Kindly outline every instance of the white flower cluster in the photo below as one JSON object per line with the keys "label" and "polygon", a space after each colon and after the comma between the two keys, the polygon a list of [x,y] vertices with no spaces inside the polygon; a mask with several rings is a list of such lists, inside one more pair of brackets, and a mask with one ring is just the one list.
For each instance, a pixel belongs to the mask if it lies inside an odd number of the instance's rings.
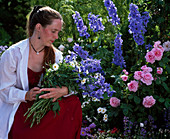
{"label": "white flower cluster", "polygon": [[105,114],[107,110],[106,108],[99,107],[97,110],[98,113],[100,113],[104,114],[103,119],[104,122],[107,122],[108,120],[108,116],[109,115]]}

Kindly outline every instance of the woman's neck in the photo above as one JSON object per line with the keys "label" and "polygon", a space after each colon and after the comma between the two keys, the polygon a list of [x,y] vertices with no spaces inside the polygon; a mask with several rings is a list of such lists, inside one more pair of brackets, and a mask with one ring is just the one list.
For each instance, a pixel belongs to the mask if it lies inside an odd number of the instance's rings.
{"label": "woman's neck", "polygon": [[29,42],[31,47],[30,48],[37,54],[41,53],[44,49],[46,47],[41,44],[41,40],[37,39],[37,38],[33,36],[29,38]]}

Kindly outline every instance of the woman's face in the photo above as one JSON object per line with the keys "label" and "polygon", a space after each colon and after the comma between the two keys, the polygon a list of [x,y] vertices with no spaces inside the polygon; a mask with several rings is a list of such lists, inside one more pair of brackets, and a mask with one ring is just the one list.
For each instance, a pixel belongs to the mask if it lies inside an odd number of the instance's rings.
{"label": "woman's face", "polygon": [[44,29],[42,26],[40,33],[40,35],[43,45],[46,46],[51,46],[52,43],[57,39],[58,39],[58,33],[61,31],[62,27],[62,21],[59,19],[54,19],[51,25],[47,25]]}

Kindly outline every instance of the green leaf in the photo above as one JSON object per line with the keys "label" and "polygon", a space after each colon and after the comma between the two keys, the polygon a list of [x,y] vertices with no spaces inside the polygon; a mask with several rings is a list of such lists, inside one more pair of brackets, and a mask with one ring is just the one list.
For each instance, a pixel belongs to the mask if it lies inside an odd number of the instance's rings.
{"label": "green leaf", "polygon": [[123,113],[126,117],[128,114],[128,109],[123,109]]}
{"label": "green leaf", "polygon": [[133,100],[133,95],[132,94],[127,98],[131,100],[132,98]]}
{"label": "green leaf", "polygon": [[169,109],[170,105],[169,101],[165,101],[165,104],[164,104],[167,109],[168,107]]}
{"label": "green leaf", "polygon": [[159,63],[159,66],[163,67],[164,65],[164,64],[161,60]]}
{"label": "green leaf", "polygon": [[53,108],[51,109],[55,112],[59,111],[60,109],[59,102],[57,101],[53,103]]}
{"label": "green leaf", "polygon": [[114,117],[117,117],[119,113],[116,111],[113,113]]}
{"label": "green leaf", "polygon": [[163,81],[166,81],[167,79],[167,77],[161,77],[162,82]]}
{"label": "green leaf", "polygon": [[140,104],[141,100],[138,96],[135,96],[134,99],[134,101],[136,104]]}
{"label": "green leaf", "polygon": [[161,84],[161,81],[158,77],[156,80],[156,84],[159,84],[157,85]]}
{"label": "green leaf", "polygon": [[165,57],[162,59],[164,63],[168,63],[169,61],[170,60],[166,57]]}
{"label": "green leaf", "polygon": [[170,65],[169,67],[167,64],[166,69],[169,75],[170,73]]}
{"label": "green leaf", "polygon": [[165,99],[163,98],[159,98],[159,102],[161,102],[161,103],[165,101]]}
{"label": "green leaf", "polygon": [[103,100],[108,100],[109,98],[106,92],[103,94],[104,99],[103,97]]}
{"label": "green leaf", "polygon": [[170,91],[166,83],[164,82],[163,81],[162,85],[166,90],[168,94]]}

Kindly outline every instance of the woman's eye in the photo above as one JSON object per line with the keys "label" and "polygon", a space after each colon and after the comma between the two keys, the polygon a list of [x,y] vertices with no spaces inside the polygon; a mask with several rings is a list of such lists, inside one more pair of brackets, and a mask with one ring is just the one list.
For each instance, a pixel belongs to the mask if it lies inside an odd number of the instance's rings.
{"label": "woman's eye", "polygon": [[55,31],[52,31],[52,33],[55,33]]}

